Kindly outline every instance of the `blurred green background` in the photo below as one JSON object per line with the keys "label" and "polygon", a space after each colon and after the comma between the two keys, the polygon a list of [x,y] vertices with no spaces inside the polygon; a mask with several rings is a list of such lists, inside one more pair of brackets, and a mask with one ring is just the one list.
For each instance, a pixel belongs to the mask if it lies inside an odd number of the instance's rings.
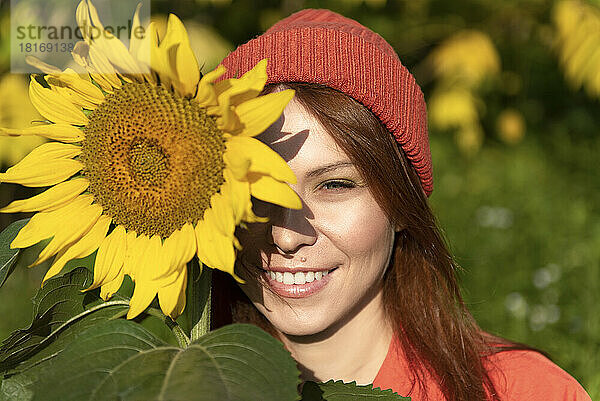
{"label": "blurred green background", "polygon": [[[546,350],[559,365],[578,379],[594,399],[600,399],[600,181],[600,2],[589,0],[495,0],[415,1],[377,0],[327,1],[305,0],[238,1],[152,1],[152,18],[162,22],[170,11],[184,19],[193,46],[205,72],[217,65],[227,51],[260,33],[281,18],[305,7],[329,8],[372,28],[390,42],[422,87],[428,103],[431,144],[435,175],[431,202],[456,258],[464,269],[462,280],[466,302],[484,330]],[[10,75],[7,39],[10,9],[3,5],[0,14],[0,126],[20,128],[39,118],[27,98],[26,76]],[[17,271],[0,290],[0,338],[6,337],[12,330],[27,325],[31,312],[30,300],[40,282],[44,267]],[[39,139],[0,138],[0,161],[3,171],[39,143]],[[0,206],[36,193],[32,190],[4,183],[0,187]],[[0,215],[0,229],[25,215]]]}

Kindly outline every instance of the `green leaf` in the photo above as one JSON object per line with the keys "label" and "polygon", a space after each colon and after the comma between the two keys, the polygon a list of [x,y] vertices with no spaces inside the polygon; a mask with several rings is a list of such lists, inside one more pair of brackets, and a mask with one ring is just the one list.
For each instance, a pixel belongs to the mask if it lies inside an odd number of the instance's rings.
{"label": "green leaf", "polygon": [[[94,399],[93,391],[112,377],[114,369],[141,353],[164,348],[157,348],[165,345],[162,341],[154,336],[140,325],[135,322],[119,319],[100,323],[93,326],[84,331],[56,357],[51,362],[45,361],[34,368],[38,380],[34,381],[32,385],[34,395],[32,401],[39,401],[54,400],[71,401]],[[99,399],[111,399],[103,394],[98,394]],[[60,386],[55,385],[60,382]]]}
{"label": "green leaf", "polygon": [[299,373],[292,358],[279,342],[255,326],[235,324],[227,326],[203,336],[184,350],[176,347],[164,347],[140,353],[116,368],[100,387],[96,388],[90,400],[107,400],[111,399],[134,400],[180,400],[219,401],[223,400],[240,401],[248,400],[279,401],[298,399],[297,386],[299,382]]}
{"label": "green leaf", "polygon": [[323,383],[308,382],[304,383],[302,393],[302,401],[387,401],[410,400],[410,398],[401,396],[391,390],[382,390],[378,388],[373,389],[372,385],[358,386],[355,382],[345,383],[341,381],[335,381],[331,380]]}
{"label": "green leaf", "polygon": [[[114,302],[101,305],[102,301],[98,295],[98,291],[80,292],[91,284],[92,280],[91,273],[84,268],[79,268],[66,275],[51,279],[39,290],[33,300],[34,307],[33,316],[33,321],[28,328],[15,331],[0,345],[0,372],[9,372],[22,370],[59,350],[70,340],[71,336],[97,322],[111,318],[127,309],[126,302]],[[54,345],[46,350],[49,344]]]}
{"label": "green leaf", "polygon": [[[33,389],[33,401],[55,399],[63,401],[134,400],[176,400],[282,401],[298,399],[299,372],[293,359],[278,341],[257,327],[249,325],[230,325],[210,333],[183,349],[176,347],[160,346],[159,341],[142,327],[131,321],[117,320],[98,325],[83,332],[68,345],[61,354],[49,361],[42,361],[32,368],[40,378],[22,386],[24,390]],[[8,383],[15,389],[19,383]]]}
{"label": "green leaf", "polygon": [[11,249],[10,244],[19,232],[25,225],[29,219],[23,219],[13,223],[3,231],[0,234],[0,287],[2,287],[8,277],[14,269],[15,264],[20,253],[21,249]]}

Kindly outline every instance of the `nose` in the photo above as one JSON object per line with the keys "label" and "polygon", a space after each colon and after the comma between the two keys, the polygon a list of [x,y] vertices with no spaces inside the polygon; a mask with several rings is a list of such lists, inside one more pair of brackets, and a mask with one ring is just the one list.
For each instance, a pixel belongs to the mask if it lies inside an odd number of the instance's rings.
{"label": "nose", "polygon": [[302,209],[298,210],[277,207],[277,212],[272,215],[270,222],[270,229],[266,233],[271,237],[266,240],[276,247],[279,252],[286,255],[292,255],[305,246],[310,246],[315,244],[317,237],[317,233],[310,220],[311,215],[304,204]]}

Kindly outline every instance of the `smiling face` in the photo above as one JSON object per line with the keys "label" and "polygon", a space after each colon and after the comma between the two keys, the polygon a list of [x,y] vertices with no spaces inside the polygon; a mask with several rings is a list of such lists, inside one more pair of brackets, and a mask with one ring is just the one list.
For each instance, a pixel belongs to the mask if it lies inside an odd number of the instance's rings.
{"label": "smiling face", "polygon": [[269,217],[269,224],[250,224],[248,231],[240,230],[239,235],[243,248],[238,260],[245,268],[260,272],[258,278],[264,285],[240,269],[240,273],[248,282],[241,287],[257,308],[279,332],[294,336],[311,335],[336,330],[351,318],[360,318],[361,312],[367,309],[372,317],[374,310],[383,316],[381,298],[383,276],[389,263],[394,237],[393,226],[372,195],[366,183],[348,157],[319,123],[294,99],[284,111],[282,119],[258,137],[285,158],[298,179],[292,187],[303,201],[303,210],[285,209],[258,201],[255,208],[256,214]]}

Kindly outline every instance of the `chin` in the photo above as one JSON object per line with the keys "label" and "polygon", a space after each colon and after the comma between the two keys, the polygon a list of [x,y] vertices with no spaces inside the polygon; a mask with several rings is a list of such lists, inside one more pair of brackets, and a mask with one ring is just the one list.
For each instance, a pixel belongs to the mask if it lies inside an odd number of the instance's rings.
{"label": "chin", "polygon": [[287,306],[282,306],[271,308],[268,312],[264,305],[255,305],[258,309],[274,327],[278,331],[288,336],[310,336],[325,332],[332,324],[332,322],[322,317],[327,316],[322,312],[318,312],[313,309],[304,311],[300,308],[291,308]]}

